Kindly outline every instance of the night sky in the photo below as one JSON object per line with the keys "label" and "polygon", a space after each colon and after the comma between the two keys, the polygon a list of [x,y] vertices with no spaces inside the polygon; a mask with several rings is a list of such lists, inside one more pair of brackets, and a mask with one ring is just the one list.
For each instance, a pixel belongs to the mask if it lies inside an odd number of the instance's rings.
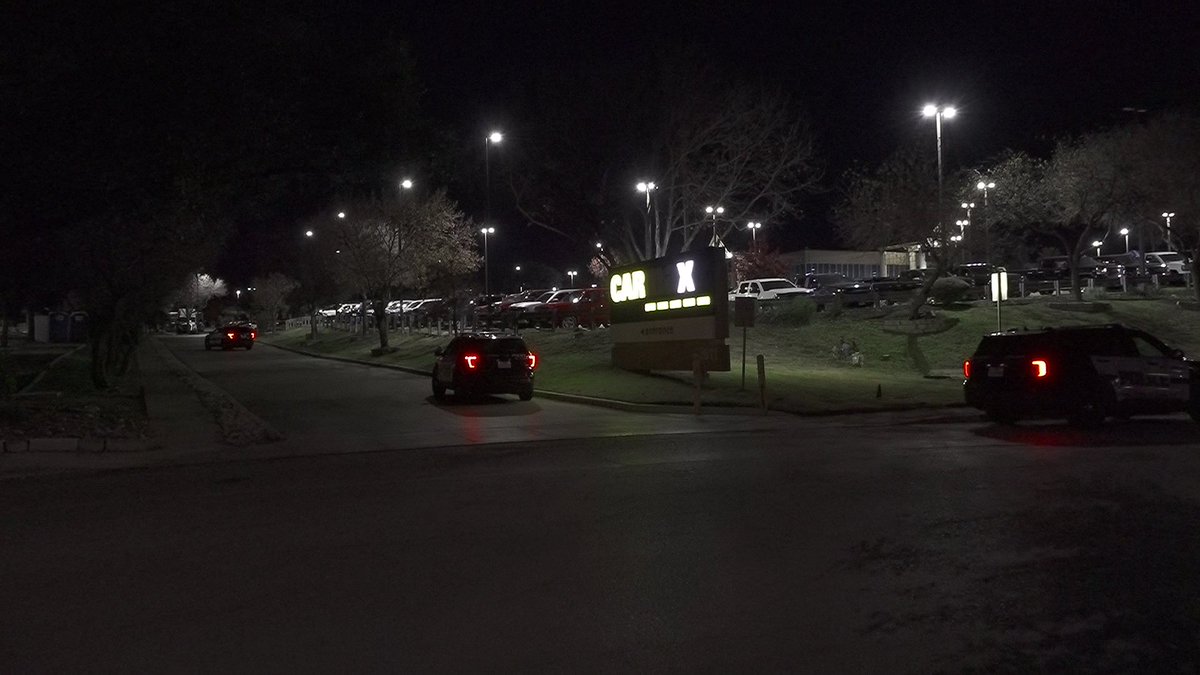
{"label": "night sky", "polygon": [[[980,166],[1007,147],[1045,153],[1055,137],[1134,119],[1146,111],[1195,106],[1200,99],[1200,68],[1195,49],[1200,23],[1188,3],[1113,2],[835,3],[531,3],[288,2],[214,3],[154,4],[154,16],[128,10],[114,19],[104,7],[90,6],[96,16],[43,11],[40,26],[9,23],[14,50],[65,40],[84,52],[129,51],[128,63],[154,62],[164,86],[143,83],[141,90],[193,96],[203,104],[222,95],[222,80],[271,76],[257,53],[270,51],[275,64],[288,40],[303,41],[325,61],[295,66],[305,72],[303,107],[320,108],[327,127],[362,122],[353,97],[340,102],[341,78],[365,66],[357,61],[379,44],[402,41],[408,45],[423,92],[421,112],[457,155],[445,163],[458,167],[445,184],[470,216],[481,217],[483,137],[494,126],[509,134],[499,153],[538,133],[519,118],[530,84],[602,69],[634,78],[654,68],[664,54],[695,49],[739,77],[780,87],[800,100],[816,133],[828,191],[806,203],[803,221],[777,225],[789,234],[773,240],[785,248],[837,245],[825,214],[835,199],[839,176],[856,163],[872,164],[916,138],[934,142],[933,124],[918,113],[926,101],[956,105],[961,113],[944,128],[947,168]],[[237,236],[215,271],[239,285],[279,261],[267,253],[293,241],[297,221],[317,207],[310,194],[296,194],[290,211],[239,223]],[[539,255],[556,267],[583,264],[578,251],[523,223],[501,188],[495,191],[498,229],[490,251],[497,270]],[[196,106],[149,102],[132,97],[113,108],[147,118],[179,109],[207,122]],[[100,120],[78,136],[101,147]],[[96,96],[118,99],[124,90],[106,84]],[[70,101],[81,116],[90,110],[82,101]],[[164,16],[179,34],[162,33]],[[596,99],[621,93],[596,90]],[[168,54],[178,42],[187,53]],[[303,153],[303,144],[292,144],[290,152]]]}

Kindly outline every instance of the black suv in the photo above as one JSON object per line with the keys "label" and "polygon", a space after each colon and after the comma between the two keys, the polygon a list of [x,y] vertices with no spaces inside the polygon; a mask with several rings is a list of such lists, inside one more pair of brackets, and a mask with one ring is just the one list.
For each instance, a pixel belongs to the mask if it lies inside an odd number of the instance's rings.
{"label": "black suv", "polygon": [[456,336],[446,348],[434,351],[436,358],[432,374],[432,390],[436,399],[443,399],[448,389],[453,390],[456,396],[507,393],[517,394],[521,400],[528,401],[533,397],[533,373],[537,364],[537,358],[528,348],[524,340],[518,337],[485,333],[476,333]]}
{"label": "black suv", "polygon": [[1186,360],[1182,352],[1169,347],[1146,332],[1116,324],[993,333],[984,337],[972,357],[963,363],[965,402],[985,412],[991,420],[1006,423],[1029,417],[1064,417],[1075,426],[1089,426],[1101,423],[1105,417],[1187,411],[1200,422],[1200,363]]}

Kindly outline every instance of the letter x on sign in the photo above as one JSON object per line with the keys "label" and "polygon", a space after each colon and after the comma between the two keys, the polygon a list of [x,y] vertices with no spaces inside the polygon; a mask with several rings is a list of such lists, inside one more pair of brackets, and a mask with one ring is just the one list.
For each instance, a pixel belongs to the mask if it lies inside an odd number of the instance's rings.
{"label": "letter x on sign", "polygon": [[692,278],[692,274],[694,263],[692,259],[687,261],[676,263],[679,277],[677,291],[678,294],[693,292],[696,290],[694,282]]}

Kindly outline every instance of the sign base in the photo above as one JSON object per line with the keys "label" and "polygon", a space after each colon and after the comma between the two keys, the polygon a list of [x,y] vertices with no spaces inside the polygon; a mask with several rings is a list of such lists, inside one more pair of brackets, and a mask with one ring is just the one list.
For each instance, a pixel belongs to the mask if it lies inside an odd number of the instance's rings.
{"label": "sign base", "polygon": [[614,343],[612,350],[613,365],[623,369],[637,371],[691,371],[693,367],[693,356],[699,353],[705,372],[727,372],[731,370],[729,346],[722,340],[680,340],[642,343]]}

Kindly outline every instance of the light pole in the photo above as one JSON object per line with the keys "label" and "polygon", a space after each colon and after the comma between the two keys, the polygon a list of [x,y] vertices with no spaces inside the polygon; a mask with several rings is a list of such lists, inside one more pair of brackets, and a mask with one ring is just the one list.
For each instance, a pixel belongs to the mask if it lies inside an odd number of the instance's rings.
{"label": "light pole", "polygon": [[518,283],[518,292],[523,291],[523,287],[521,284],[520,279],[521,265],[515,266],[515,271]]}
{"label": "light pole", "polygon": [[757,251],[756,238],[756,234],[757,230],[762,228],[762,222],[753,221],[748,223],[747,224],[747,228],[751,230],[752,236],[752,250],[756,252]]}
{"label": "light pole", "polygon": [[718,242],[716,230],[716,226],[717,216],[724,213],[724,208],[719,205],[714,206],[710,205],[705,207],[705,213],[711,216],[712,224],[712,238],[709,245],[712,246],[717,246]]}
{"label": "light pole", "polygon": [[495,227],[484,227],[479,230],[483,234],[484,242],[485,281],[485,295],[490,292],[488,261],[488,235],[495,232]]}
{"label": "light pole", "polygon": [[337,217],[340,219],[345,219],[346,217],[346,213],[341,211],[337,213]]}
{"label": "light pole", "polygon": [[315,236],[315,232],[310,229],[305,231],[305,236],[308,238],[312,238]]}
{"label": "light pole", "polygon": [[1098,259],[1100,256],[1100,252],[1103,242],[1099,240],[1093,240],[1092,244],[1096,249],[1096,258]]}
{"label": "light pole", "polygon": [[498,131],[492,131],[489,135],[485,137],[485,212],[487,219],[491,220],[490,199],[490,146],[499,143],[503,140],[503,134]]}
{"label": "light pole", "polygon": [[646,199],[647,237],[650,237],[650,229],[649,220],[653,217],[653,246],[646,246],[648,254],[658,257],[659,251],[659,234],[658,213],[651,214],[652,208],[651,193],[657,190],[657,185],[651,181],[641,181],[636,184],[637,191],[645,194]]}
{"label": "light pole", "polygon": [[1123,228],[1118,232],[1124,236],[1125,244],[1125,253],[1129,253],[1129,232],[1130,232],[1128,228]]}
{"label": "light pole", "polygon": [[1162,216],[1166,221],[1166,229],[1167,251],[1173,251],[1171,236],[1170,232],[1171,228],[1171,220],[1176,214],[1173,212],[1163,212]]}
{"label": "light pole", "polygon": [[579,273],[576,271],[567,271],[567,275],[569,276],[570,280],[570,284],[573,288],[574,286],[574,280],[575,276]]}
{"label": "light pole", "polygon": [[990,215],[988,208],[988,196],[989,190],[996,188],[995,182],[991,181],[979,180],[976,185],[976,189],[983,192],[983,208],[985,209],[984,220],[985,254],[985,262],[990,264],[991,260],[990,239],[990,223],[988,219]]}
{"label": "light pole", "polygon": [[933,117],[935,120],[938,176],[938,226],[940,231],[941,227],[943,196],[943,160],[941,127],[943,118],[952,119],[958,113],[954,107],[931,104],[926,104],[922,111],[924,117]]}

